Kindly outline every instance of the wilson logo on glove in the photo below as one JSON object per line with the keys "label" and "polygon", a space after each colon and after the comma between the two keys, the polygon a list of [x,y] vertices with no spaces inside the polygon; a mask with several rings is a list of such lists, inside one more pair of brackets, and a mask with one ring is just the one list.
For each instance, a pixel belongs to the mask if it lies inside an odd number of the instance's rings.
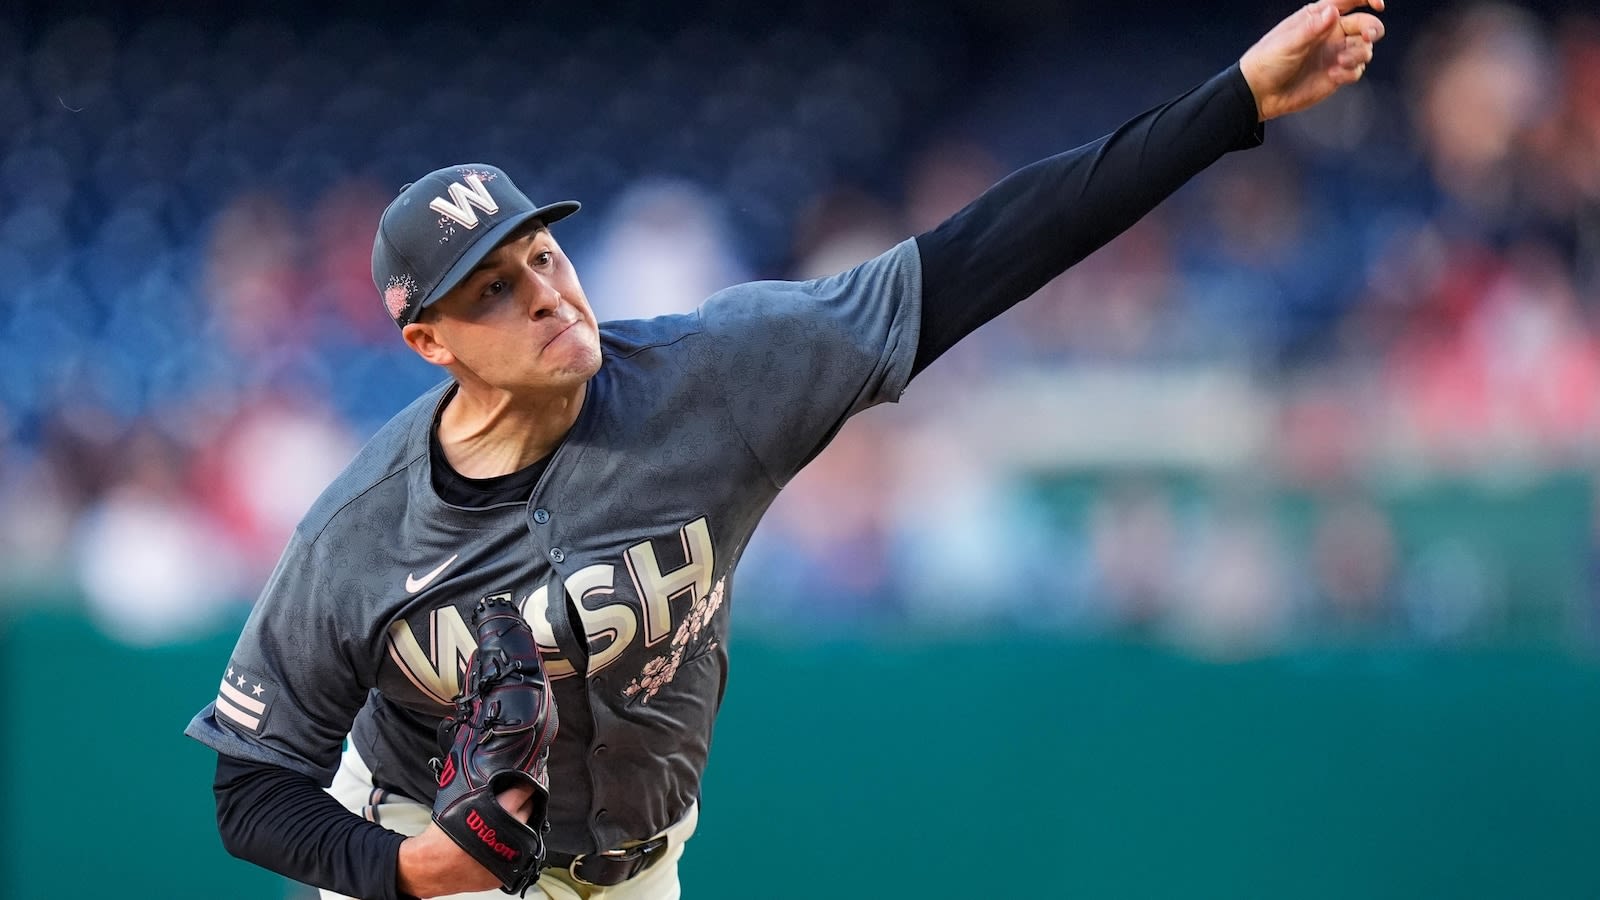
{"label": "wilson logo on glove", "polygon": [[469,812],[466,820],[468,825],[492,851],[508,860],[513,860],[519,855],[517,851],[511,847],[495,840],[496,831],[481,818],[476,810]]}
{"label": "wilson logo on glove", "polygon": [[445,761],[441,770],[438,776],[438,785],[442,788],[448,786],[454,779],[457,771],[454,758],[453,756]]}

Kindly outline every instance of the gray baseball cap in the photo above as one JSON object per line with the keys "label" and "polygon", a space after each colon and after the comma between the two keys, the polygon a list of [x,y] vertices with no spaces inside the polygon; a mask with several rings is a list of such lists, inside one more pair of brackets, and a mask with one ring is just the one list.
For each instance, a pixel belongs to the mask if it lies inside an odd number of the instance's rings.
{"label": "gray baseball cap", "polygon": [[422,309],[435,302],[458,283],[486,256],[524,223],[536,218],[547,226],[581,209],[578,201],[561,201],[540,206],[532,203],[500,168],[483,164],[462,164],[439,169],[404,187],[383,213],[375,237],[372,262],[373,279],[388,314],[400,328],[414,321]]}

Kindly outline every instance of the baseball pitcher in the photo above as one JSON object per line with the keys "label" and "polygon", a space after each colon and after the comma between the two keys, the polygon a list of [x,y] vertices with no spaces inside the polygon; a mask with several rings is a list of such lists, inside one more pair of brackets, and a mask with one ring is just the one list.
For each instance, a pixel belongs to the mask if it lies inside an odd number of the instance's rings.
{"label": "baseball pitcher", "polygon": [[744,283],[718,293],[687,314],[600,324],[554,229],[577,202],[534,203],[506,172],[487,164],[448,165],[406,186],[381,216],[374,243],[372,273],[383,308],[409,347],[448,377],[383,426],[300,522],[222,671],[215,699],[195,716],[186,733],[216,750],[217,823],[228,851],[340,898],[495,896],[500,890],[561,899],[669,900],[679,896],[678,861],[696,824],[700,783],[725,682],[733,573],[747,539],[777,494],[855,412],[899,398],[910,380],[951,346],[1120,233],[1222,154],[1259,144],[1266,120],[1314,105],[1361,76],[1384,26],[1355,0],[1318,0],[1283,20],[1224,72],[1093,143],[1017,170],[947,221],[846,272],[812,281]]}

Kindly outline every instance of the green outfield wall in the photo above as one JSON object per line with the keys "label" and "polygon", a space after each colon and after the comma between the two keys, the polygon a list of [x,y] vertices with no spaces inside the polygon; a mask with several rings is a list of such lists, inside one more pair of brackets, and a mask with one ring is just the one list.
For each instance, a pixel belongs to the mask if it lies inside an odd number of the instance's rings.
{"label": "green outfield wall", "polygon": [[[1033,641],[784,647],[740,639],[703,797],[703,817],[682,869],[687,898],[945,897],[1600,898],[1600,665],[1579,655],[1549,651],[1311,651],[1243,663],[1202,662],[1150,647]],[[180,735],[190,713],[209,700],[231,637],[154,650],[124,649],[70,614],[29,612],[0,623],[0,675],[12,701],[6,728],[0,897],[277,898],[310,896],[304,890],[226,856],[214,835],[210,794],[211,752]]]}

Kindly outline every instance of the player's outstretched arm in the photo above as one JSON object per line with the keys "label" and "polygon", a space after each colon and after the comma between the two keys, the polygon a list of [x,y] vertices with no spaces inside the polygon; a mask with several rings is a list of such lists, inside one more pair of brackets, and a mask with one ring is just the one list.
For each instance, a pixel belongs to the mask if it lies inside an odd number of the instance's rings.
{"label": "player's outstretched arm", "polygon": [[[1312,106],[1361,77],[1384,28],[1373,14],[1354,11],[1364,0],[1318,0],[1285,19],[1253,45],[1233,66],[1198,87],[1135,118],[1101,140],[1040,161],[1011,174],[937,227],[916,237],[923,268],[922,318],[913,374],[921,371],[966,335],[1035,292],[1040,287],[1123,232],[1190,179],[1225,154],[1260,144],[1264,121]],[[1383,9],[1384,0],[1370,0],[1372,9]]]}
{"label": "player's outstretched arm", "polygon": [[1355,11],[1367,7],[1381,11],[1385,8],[1384,0],[1319,0],[1304,7],[1275,26],[1242,56],[1239,67],[1255,98],[1261,122],[1309,108],[1326,99],[1343,86],[1359,80],[1373,57],[1373,45],[1384,36],[1384,25],[1374,14]]}

